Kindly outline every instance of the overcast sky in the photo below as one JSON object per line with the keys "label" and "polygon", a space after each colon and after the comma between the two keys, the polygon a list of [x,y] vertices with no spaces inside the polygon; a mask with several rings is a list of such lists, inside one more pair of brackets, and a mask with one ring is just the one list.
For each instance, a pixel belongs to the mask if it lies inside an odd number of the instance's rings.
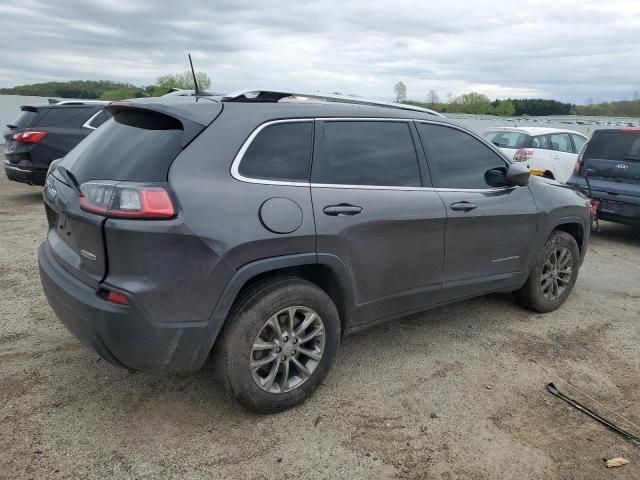
{"label": "overcast sky", "polygon": [[242,88],[277,88],[301,91],[339,92],[375,98],[392,98],[394,84],[400,79],[407,85],[408,97],[422,101],[433,87],[444,100],[448,93],[480,92],[493,97],[542,97],[582,103],[589,97],[598,100],[630,99],[640,85],[640,0],[593,0],[485,1],[457,0],[433,2],[424,0],[279,2],[234,0],[213,1],[83,0],[0,0],[0,86],[59,80],[108,79],[143,85],[153,83],[159,75],[184,71],[187,66],[186,53],[191,51],[197,69],[206,72],[213,80],[212,90],[225,92]]}

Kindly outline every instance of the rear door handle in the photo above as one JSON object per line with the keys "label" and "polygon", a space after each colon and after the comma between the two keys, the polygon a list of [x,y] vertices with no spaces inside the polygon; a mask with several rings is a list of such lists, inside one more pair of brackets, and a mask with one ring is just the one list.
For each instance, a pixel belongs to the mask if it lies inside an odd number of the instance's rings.
{"label": "rear door handle", "polygon": [[477,205],[471,203],[469,202],[464,201],[460,202],[454,203],[450,205],[450,208],[455,211],[460,211],[467,212],[477,208]]}
{"label": "rear door handle", "polygon": [[362,212],[362,207],[348,204],[340,204],[338,205],[333,205],[327,206],[322,210],[326,215],[333,216],[352,216],[358,214]]}

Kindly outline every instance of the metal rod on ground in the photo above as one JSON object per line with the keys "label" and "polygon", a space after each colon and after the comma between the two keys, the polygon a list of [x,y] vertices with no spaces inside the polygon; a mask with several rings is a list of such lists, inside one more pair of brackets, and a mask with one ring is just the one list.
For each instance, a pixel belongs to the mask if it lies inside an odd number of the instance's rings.
{"label": "metal rod on ground", "polygon": [[578,402],[563,394],[557,389],[553,383],[549,383],[547,386],[548,391],[555,396],[565,401],[578,410],[582,412],[629,440],[631,440],[640,444],[640,438],[624,430],[612,423],[602,417],[588,408],[582,405]]}

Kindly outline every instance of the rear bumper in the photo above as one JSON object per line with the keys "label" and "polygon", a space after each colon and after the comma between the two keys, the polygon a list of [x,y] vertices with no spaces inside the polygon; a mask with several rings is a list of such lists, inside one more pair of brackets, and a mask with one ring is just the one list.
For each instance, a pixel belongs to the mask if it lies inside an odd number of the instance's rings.
{"label": "rear bumper", "polygon": [[[598,211],[598,218],[614,222],[633,225],[640,224],[640,185],[638,185],[638,195],[630,195],[626,193],[616,193],[615,190],[617,185],[612,181],[610,191],[602,191],[593,187],[590,197],[601,202]],[[571,181],[570,186],[580,190],[587,195],[590,195],[586,184],[578,184]]]}
{"label": "rear bumper", "polygon": [[181,324],[160,324],[150,321],[132,299],[130,307],[111,303],[96,294],[95,290],[79,281],[64,271],[53,257],[47,242],[43,242],[38,251],[38,259],[41,281],[47,300],[58,317],[62,322],[81,343],[95,351],[103,359],[116,366],[132,369],[150,370],[191,371],[199,369],[204,363],[210,351],[215,334],[211,328],[209,322],[192,322]]}
{"label": "rear bumper", "polygon": [[45,169],[26,169],[15,166],[5,162],[4,167],[6,175],[9,180],[32,185],[38,185],[43,186],[45,181],[47,170]]}

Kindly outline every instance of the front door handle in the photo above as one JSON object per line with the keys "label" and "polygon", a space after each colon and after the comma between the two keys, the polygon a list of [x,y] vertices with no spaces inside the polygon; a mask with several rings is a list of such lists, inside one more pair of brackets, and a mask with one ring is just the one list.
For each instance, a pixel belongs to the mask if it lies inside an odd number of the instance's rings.
{"label": "front door handle", "polygon": [[362,212],[362,207],[348,204],[340,204],[338,205],[333,205],[327,206],[322,210],[326,215],[333,216],[352,216],[358,214]]}
{"label": "front door handle", "polygon": [[450,207],[452,210],[457,211],[467,212],[477,208],[477,205],[470,203],[471,202],[461,201],[463,202],[459,202],[451,204]]}

